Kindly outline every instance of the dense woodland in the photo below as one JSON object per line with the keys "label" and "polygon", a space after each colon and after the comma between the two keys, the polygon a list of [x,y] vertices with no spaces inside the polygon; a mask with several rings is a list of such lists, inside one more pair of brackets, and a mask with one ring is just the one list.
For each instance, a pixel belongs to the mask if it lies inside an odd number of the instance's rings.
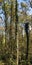
{"label": "dense woodland", "polygon": [[[4,21],[5,22],[5,26],[4,29],[3,28],[1,30],[4,30],[2,31],[2,34],[0,34],[0,65],[32,65],[32,14],[30,16],[29,13],[26,12],[29,11],[29,7],[31,7],[32,8],[32,0],[31,1],[29,1],[29,6],[28,3],[22,2],[20,4],[21,5],[21,8],[20,9],[18,8],[19,7],[19,4],[17,0],[3,0],[4,1],[0,0],[0,3],[2,3],[1,7],[3,9],[4,12],[4,15],[5,15],[5,20]],[[27,53],[27,36],[25,31],[25,26],[24,26],[26,22],[29,22],[29,27],[31,27],[31,29],[30,28],[28,29],[29,32],[28,32],[28,36],[29,36],[29,44],[28,44],[28,58],[26,58],[26,56],[27,54],[26,53]],[[4,34],[4,33],[6,33]],[[2,2],[1,1],[2,1]]]}

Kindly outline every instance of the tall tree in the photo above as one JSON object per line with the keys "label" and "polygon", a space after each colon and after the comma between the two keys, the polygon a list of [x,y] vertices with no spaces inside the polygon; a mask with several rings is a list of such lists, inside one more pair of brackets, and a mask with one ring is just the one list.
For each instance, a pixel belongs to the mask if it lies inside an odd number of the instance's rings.
{"label": "tall tree", "polygon": [[14,2],[16,3],[15,8],[15,15],[16,19],[15,24],[15,41],[17,44],[17,65],[18,65],[19,61],[19,55],[18,54],[19,50],[18,46],[19,48],[18,43],[18,4],[17,0]]}

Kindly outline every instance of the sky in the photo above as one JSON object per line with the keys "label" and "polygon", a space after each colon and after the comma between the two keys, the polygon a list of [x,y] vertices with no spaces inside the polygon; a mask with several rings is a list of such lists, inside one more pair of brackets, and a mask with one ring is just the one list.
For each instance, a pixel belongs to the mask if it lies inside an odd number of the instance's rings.
{"label": "sky", "polygon": [[[0,26],[5,26],[4,20],[5,20],[5,15],[4,15],[4,11],[0,8],[0,17],[2,17],[2,19],[3,20],[1,24],[1,19],[0,19]],[[20,8],[20,4],[21,2],[27,2],[27,3],[30,4],[28,3],[29,0],[25,0],[25,1],[22,0],[18,0],[18,3],[19,3],[19,8]],[[32,8],[31,7],[29,7],[29,11],[26,12],[30,15],[32,14]],[[19,9],[19,10],[21,10]]]}
{"label": "sky", "polygon": [[[0,6],[0,15],[2,18],[4,22],[5,17],[4,13],[3,15],[4,12],[1,8]],[[20,9],[20,3],[23,2],[27,2],[29,5],[29,1],[28,3],[29,0],[18,0],[19,6],[19,11]],[[30,7],[29,6],[29,11],[26,12],[30,15],[32,14],[32,8]],[[3,12],[3,13],[2,14],[2,12]]]}
{"label": "sky", "polygon": [[[20,8],[20,2],[24,2],[23,1],[28,3],[29,0],[18,0],[19,6],[19,10]],[[32,8],[30,6],[29,11],[26,12],[30,15],[32,14]],[[6,17],[2,14],[0,14],[0,16],[3,18],[4,18]],[[0,13],[2,12],[1,7],[0,9]],[[3,19],[3,20],[4,20],[5,19]]]}
{"label": "sky", "polygon": [[[4,23],[5,15],[3,14],[4,12],[1,8],[0,10],[0,27],[5,27],[5,21]],[[2,31],[1,29],[0,32]]]}
{"label": "sky", "polygon": [[1,8],[0,11],[0,18],[1,16],[4,22],[5,17],[4,14],[4,12]]}
{"label": "sky", "polygon": [[[19,9],[21,7],[20,4],[22,2],[27,2],[29,6],[29,1],[30,0],[18,0],[19,5]],[[30,7],[29,7],[29,11],[26,12],[30,15],[32,14],[32,8]]]}

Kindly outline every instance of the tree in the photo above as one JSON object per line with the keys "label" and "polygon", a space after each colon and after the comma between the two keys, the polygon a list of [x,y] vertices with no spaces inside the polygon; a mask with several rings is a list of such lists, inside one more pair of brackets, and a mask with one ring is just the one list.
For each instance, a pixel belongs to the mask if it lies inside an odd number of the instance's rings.
{"label": "tree", "polygon": [[32,0],[29,0],[30,4],[31,9],[32,7]]}

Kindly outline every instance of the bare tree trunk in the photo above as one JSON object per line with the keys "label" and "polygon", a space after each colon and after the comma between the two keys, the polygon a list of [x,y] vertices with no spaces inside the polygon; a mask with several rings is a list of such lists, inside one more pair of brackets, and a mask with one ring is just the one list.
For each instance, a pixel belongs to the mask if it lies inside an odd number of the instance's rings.
{"label": "bare tree trunk", "polygon": [[18,13],[17,4],[17,0],[16,1],[15,12],[16,19],[15,26],[15,41],[17,44],[17,65],[18,65],[19,53],[19,49],[18,46],[19,48],[18,43],[18,18],[17,11]]}
{"label": "bare tree trunk", "polygon": [[9,45],[11,57],[12,59],[12,20],[13,22],[12,18],[12,14],[13,10],[12,12],[13,4],[13,2],[11,0],[11,9],[10,20],[10,24],[9,35]]}
{"label": "bare tree trunk", "polygon": [[28,57],[29,45],[29,32],[28,34],[29,27],[29,23],[26,23],[25,25],[25,29],[27,40],[27,45],[26,56],[26,65],[28,65]]}

